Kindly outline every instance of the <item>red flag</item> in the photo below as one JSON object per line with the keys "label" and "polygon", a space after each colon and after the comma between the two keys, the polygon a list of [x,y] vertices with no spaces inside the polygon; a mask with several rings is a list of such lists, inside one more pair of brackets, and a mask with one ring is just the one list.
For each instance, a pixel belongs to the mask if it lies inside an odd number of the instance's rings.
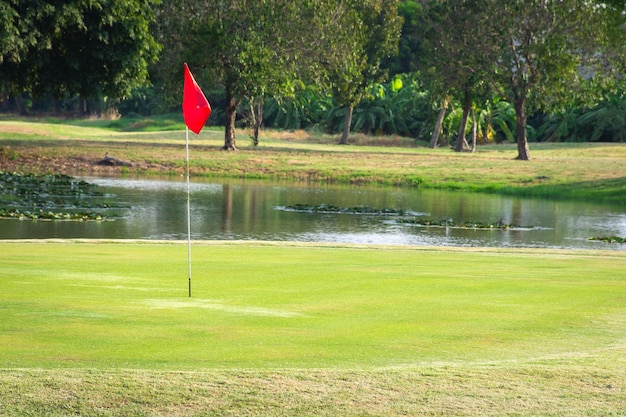
{"label": "red flag", "polygon": [[184,94],[182,106],[183,116],[186,126],[195,133],[199,134],[203,127],[211,112],[211,108],[209,103],[204,94],[196,82],[188,67],[187,63],[184,63]]}

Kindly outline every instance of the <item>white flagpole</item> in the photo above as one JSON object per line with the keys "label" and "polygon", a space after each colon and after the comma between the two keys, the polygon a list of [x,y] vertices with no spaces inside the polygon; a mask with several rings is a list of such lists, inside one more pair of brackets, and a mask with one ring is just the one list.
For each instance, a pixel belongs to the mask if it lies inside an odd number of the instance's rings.
{"label": "white flagpole", "polygon": [[188,289],[189,297],[191,297],[191,221],[190,198],[190,190],[189,157],[189,129],[190,128],[186,127],[186,170],[187,192],[187,205],[188,247]]}

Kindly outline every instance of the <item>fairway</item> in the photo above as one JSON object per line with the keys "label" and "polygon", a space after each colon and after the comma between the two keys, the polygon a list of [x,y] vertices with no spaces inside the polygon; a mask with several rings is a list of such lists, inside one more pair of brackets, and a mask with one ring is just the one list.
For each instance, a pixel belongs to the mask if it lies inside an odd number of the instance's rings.
{"label": "fairway", "polygon": [[47,416],[84,415],[128,416],[253,415],[281,416],[298,415],[411,415],[622,416],[626,410],[626,252],[393,247],[257,242],[195,242],[193,246],[193,295],[188,298],[186,245],[178,242],[74,241],[3,241],[0,247],[0,416],[28,415]]}

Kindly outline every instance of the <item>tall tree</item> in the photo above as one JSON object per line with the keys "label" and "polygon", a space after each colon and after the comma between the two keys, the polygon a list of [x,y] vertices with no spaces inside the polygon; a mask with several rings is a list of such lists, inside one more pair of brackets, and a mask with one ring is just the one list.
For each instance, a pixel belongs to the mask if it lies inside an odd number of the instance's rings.
{"label": "tall tree", "polygon": [[[450,0],[444,1],[433,0],[425,2],[420,18],[422,25],[418,29],[421,33],[420,53],[417,57],[417,66],[428,82],[434,96],[444,97],[440,113],[442,117],[447,99],[451,95],[461,102],[463,113],[457,136],[455,151],[463,151],[467,149],[466,133],[469,117],[474,103],[488,95],[485,81],[493,68],[493,63],[497,58],[497,49],[484,41],[490,37],[491,25],[485,21],[484,11],[488,2],[481,0]],[[441,124],[437,123],[431,139],[431,147],[436,146],[436,141]]]}
{"label": "tall tree", "polygon": [[354,107],[367,95],[367,87],[373,83],[381,81],[387,73],[381,66],[382,60],[397,53],[397,47],[402,23],[402,19],[398,14],[398,0],[338,0],[338,10],[343,10],[342,23],[335,34],[341,37],[341,45],[334,51],[338,52],[329,63],[328,68],[333,95],[339,106],[345,107],[346,111],[342,135],[339,144],[346,144],[349,135]]}
{"label": "tall tree", "polygon": [[[518,147],[518,160],[530,160],[528,141],[526,133],[528,108],[547,109],[599,96],[623,76],[626,39],[624,24],[626,9],[624,0],[601,1],[573,0],[515,0],[504,3],[497,0],[433,0],[424,2],[426,10],[422,42],[421,67],[425,76],[431,76],[429,85],[444,87],[441,96],[451,93],[463,102],[465,121],[471,109],[472,96],[487,85],[496,93],[513,103],[516,115],[516,139]],[[461,146],[465,129],[462,122],[456,145]]]}
{"label": "tall tree", "polygon": [[38,83],[37,77],[39,65],[26,62],[32,54],[52,47],[52,39],[55,33],[59,33],[71,14],[66,11],[72,7],[56,7],[48,2],[42,1],[0,0],[0,85],[3,95],[9,96],[17,96],[25,92],[30,92]]}
{"label": "tall tree", "polygon": [[623,22],[626,11],[623,0],[608,2],[581,0],[514,0],[504,3],[494,0],[490,0],[491,4],[485,11],[491,20],[498,23],[498,34],[488,41],[500,48],[500,57],[496,62],[495,75],[503,94],[514,104],[516,113],[516,137],[519,160],[530,160],[526,131],[527,119],[527,109],[529,105],[539,108],[570,102],[588,86],[593,85],[593,92],[599,92],[600,80],[611,80],[623,75],[623,48],[626,43]]}
{"label": "tall tree", "polygon": [[[235,124],[238,105],[246,96],[252,100],[272,94],[288,95],[293,88],[294,81],[300,78],[317,75],[328,51],[319,47],[325,38],[333,36],[322,31],[334,16],[332,1],[296,0],[266,0],[260,1],[238,0],[226,1],[216,0],[185,0],[178,2],[166,2],[159,12],[158,23],[160,38],[166,52],[160,67],[161,77],[167,78],[166,74],[179,74],[183,61],[187,61],[191,67],[201,69],[195,72],[196,78],[210,86],[220,86],[224,89],[226,98],[225,111],[226,116],[224,150],[236,150]],[[170,86],[180,82],[170,78]]]}
{"label": "tall tree", "polygon": [[3,84],[2,88],[14,94],[26,92],[38,96],[50,93],[54,96],[79,95],[83,98],[94,98],[104,95],[113,99],[127,96],[132,88],[141,85],[147,80],[148,66],[156,57],[158,47],[150,31],[150,25],[154,20],[154,7],[157,0],[129,0],[122,2],[114,0],[71,0],[61,3],[48,0],[16,0],[0,5],[0,9],[9,13],[2,17],[10,23],[4,28],[14,46],[8,47],[1,41],[0,78]]}

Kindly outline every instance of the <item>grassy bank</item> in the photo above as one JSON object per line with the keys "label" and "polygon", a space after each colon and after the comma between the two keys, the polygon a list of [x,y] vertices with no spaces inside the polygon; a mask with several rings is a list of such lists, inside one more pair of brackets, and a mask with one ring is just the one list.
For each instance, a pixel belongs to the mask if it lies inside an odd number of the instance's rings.
{"label": "grassy bank", "polygon": [[[566,199],[576,198],[626,204],[626,146],[622,144],[531,144],[531,162],[514,161],[517,149],[513,144],[481,146],[475,154],[454,152],[442,148],[434,150],[415,145],[407,138],[384,138],[353,135],[353,146],[336,146],[337,137],[307,132],[263,132],[260,146],[252,147],[246,131],[238,131],[239,152],[222,152],[223,130],[206,128],[199,136],[191,134],[191,169],[194,176],[261,179],[323,183],[370,184],[449,189]],[[183,174],[185,165],[184,130],[168,130],[154,131],[154,126],[163,129],[178,129],[178,124],[166,125],[158,121],[121,125],[104,121],[84,121],[73,124],[41,121],[0,120],[0,168],[23,171],[78,173]],[[102,167],[95,164],[107,154],[133,163],[132,167]]]}
{"label": "grassy bank", "polygon": [[626,283],[623,278],[626,254],[620,252],[459,249],[300,244],[195,242],[193,249],[193,297],[187,297],[186,245],[133,242],[6,242],[0,243],[0,312],[0,415],[342,415],[501,415],[534,416],[623,415],[626,401]]}

